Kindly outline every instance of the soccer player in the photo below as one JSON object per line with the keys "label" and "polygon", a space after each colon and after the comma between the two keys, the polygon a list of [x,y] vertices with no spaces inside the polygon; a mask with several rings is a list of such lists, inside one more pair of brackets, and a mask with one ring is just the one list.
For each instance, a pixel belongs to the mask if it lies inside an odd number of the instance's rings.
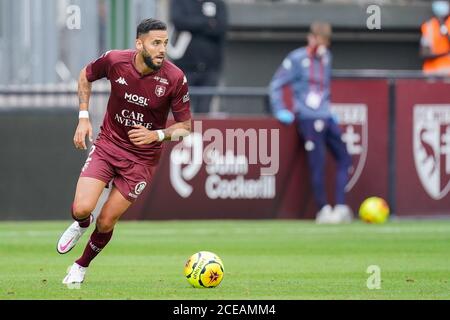
{"label": "soccer player", "polygon": [[[104,188],[112,181],[112,188],[108,198],[104,204],[96,221],[96,226],[81,257],[73,264],[63,282],[65,284],[83,282],[87,268],[92,261],[111,239],[115,224],[151,181],[156,166],[159,160],[163,141],[172,140],[190,133],[191,127],[191,116],[187,81],[182,71],[169,61],[165,60],[168,35],[166,24],[156,19],[145,19],[138,25],[135,45],[137,50],[111,50],[86,66],[80,73],[78,85],[79,105],[79,122],[73,139],[76,149],[87,149],[85,141],[87,135],[92,142],[92,128],[89,118],[88,108],[92,82],[105,77],[111,82],[111,92],[100,133],[93,145],[78,180],[72,210],[72,216],[75,221],[61,236],[57,245],[57,250],[61,255],[69,252],[77,243],[92,221],[91,215]],[[176,123],[165,129],[169,111],[171,111]]]}
{"label": "soccer player", "polygon": [[[270,86],[270,96],[272,109],[275,116],[282,123],[289,124],[297,120],[297,127],[305,142],[304,146],[306,151],[314,196],[319,210],[316,219],[316,223],[337,223],[351,221],[353,215],[350,208],[345,203],[345,188],[348,178],[348,171],[351,164],[351,160],[341,136],[341,131],[330,111],[331,54],[328,48],[330,44],[331,32],[331,26],[327,23],[316,22],[311,25],[307,40],[309,45],[293,51],[286,57],[272,79]],[[335,208],[328,204],[324,181],[325,151],[328,146],[337,163],[336,191]],[[294,113],[290,112],[285,105],[283,97],[283,87],[288,85],[292,86],[294,104],[293,109]]]}

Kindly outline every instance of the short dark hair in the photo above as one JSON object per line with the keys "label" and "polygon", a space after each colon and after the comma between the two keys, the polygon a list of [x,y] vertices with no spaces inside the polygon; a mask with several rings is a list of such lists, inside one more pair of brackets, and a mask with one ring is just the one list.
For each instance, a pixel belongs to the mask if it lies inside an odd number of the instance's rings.
{"label": "short dark hair", "polygon": [[141,21],[139,25],[137,27],[136,38],[138,38],[143,34],[145,34],[152,30],[167,30],[167,25],[163,22],[159,20],[151,18],[149,18]]}

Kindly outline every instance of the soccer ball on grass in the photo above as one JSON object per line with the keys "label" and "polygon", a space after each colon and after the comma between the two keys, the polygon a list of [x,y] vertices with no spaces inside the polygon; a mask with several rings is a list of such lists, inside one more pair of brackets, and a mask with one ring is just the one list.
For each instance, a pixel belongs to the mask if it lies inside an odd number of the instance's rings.
{"label": "soccer ball on grass", "polygon": [[390,211],[388,205],[385,200],[379,197],[370,197],[363,201],[360,207],[359,211],[359,215],[362,220],[368,223],[380,224],[385,222],[389,216]]}
{"label": "soccer ball on grass", "polygon": [[194,254],[189,258],[185,264],[184,270],[184,274],[188,281],[193,287],[198,288],[210,288],[218,286],[221,282],[223,278],[224,273],[224,269],[222,260],[215,254],[211,252],[205,251],[201,251]]}

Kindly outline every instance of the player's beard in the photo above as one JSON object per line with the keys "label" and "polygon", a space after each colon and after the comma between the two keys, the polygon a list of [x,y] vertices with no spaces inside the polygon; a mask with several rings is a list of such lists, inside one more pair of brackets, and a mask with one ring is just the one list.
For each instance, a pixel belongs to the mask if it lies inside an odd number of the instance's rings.
{"label": "player's beard", "polygon": [[157,65],[153,63],[153,60],[151,55],[147,52],[145,48],[143,48],[142,55],[144,62],[149,68],[155,71],[158,71],[162,66],[162,62],[160,65]]}

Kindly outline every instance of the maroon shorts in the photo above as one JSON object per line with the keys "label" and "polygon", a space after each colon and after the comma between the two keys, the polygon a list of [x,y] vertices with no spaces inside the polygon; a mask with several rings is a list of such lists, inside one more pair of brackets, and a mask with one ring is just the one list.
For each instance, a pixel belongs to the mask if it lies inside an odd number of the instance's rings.
{"label": "maroon shorts", "polygon": [[100,180],[108,184],[113,180],[113,184],[125,198],[131,202],[134,202],[150,182],[155,170],[155,166],[140,164],[128,159],[123,154],[119,154],[112,152],[106,152],[101,143],[92,146],[84,166],[79,177],[88,177]]}

